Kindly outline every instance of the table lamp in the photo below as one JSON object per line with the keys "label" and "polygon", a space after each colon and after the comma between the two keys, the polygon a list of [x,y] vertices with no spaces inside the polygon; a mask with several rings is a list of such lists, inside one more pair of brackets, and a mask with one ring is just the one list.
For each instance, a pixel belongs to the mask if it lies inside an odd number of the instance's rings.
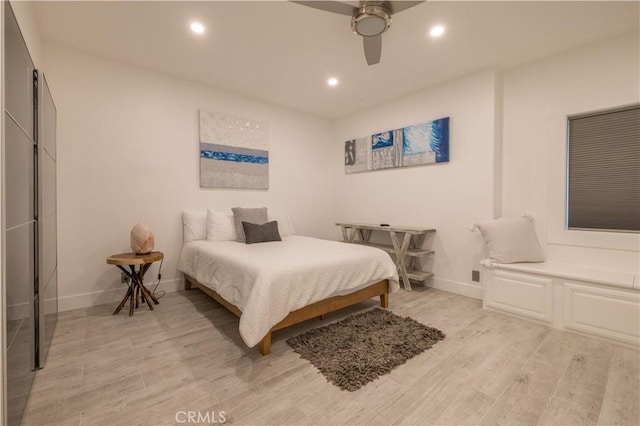
{"label": "table lamp", "polygon": [[150,253],[154,247],[154,236],[150,228],[146,224],[139,222],[133,227],[131,231],[130,246],[133,253],[142,255]]}

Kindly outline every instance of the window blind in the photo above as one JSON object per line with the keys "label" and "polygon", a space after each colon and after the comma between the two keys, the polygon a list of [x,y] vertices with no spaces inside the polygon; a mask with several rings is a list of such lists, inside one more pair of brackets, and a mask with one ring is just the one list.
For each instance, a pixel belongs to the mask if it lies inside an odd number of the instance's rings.
{"label": "window blind", "polygon": [[640,232],[640,105],[606,112],[570,117],[568,125],[568,201],[567,223],[569,229],[581,229]]}

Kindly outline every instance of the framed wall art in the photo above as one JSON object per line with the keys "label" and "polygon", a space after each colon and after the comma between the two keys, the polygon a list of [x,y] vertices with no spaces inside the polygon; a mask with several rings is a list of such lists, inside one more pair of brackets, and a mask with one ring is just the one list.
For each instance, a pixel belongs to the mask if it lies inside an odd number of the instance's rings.
{"label": "framed wall art", "polygon": [[449,117],[374,134],[370,136],[345,141],[345,170],[347,174],[373,170],[424,165],[447,162],[449,161]]}
{"label": "framed wall art", "polygon": [[211,112],[200,110],[200,186],[210,188],[265,189],[269,188],[269,175],[268,126],[264,123],[252,119]]}

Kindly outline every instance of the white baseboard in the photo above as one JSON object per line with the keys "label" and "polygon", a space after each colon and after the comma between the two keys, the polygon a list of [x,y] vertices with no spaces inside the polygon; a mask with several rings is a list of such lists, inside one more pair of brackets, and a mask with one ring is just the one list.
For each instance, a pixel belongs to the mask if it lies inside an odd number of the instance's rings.
{"label": "white baseboard", "polygon": [[[60,312],[104,304],[117,303],[122,300],[127,289],[123,284],[122,288],[112,289],[99,292],[88,293],[59,297],[58,302],[58,307]],[[482,287],[454,281],[438,278],[433,278],[433,288],[434,288],[477,299],[482,300],[483,296]],[[158,287],[158,290],[163,290],[166,292],[173,292],[183,288],[181,279],[177,278],[172,280],[162,281]],[[147,287],[152,288],[149,284]]]}
{"label": "white baseboard", "polygon": [[[58,298],[58,308],[60,312],[104,304],[113,303],[117,303],[122,300],[126,292],[126,288],[124,284],[122,288],[112,289],[98,292],[88,293],[66,296],[62,296]],[[166,292],[173,292],[182,288],[182,280],[177,278],[177,279],[162,281],[158,287],[158,290],[162,290]],[[156,284],[145,284],[151,291]]]}
{"label": "white baseboard", "polygon": [[445,279],[434,277],[433,282],[433,288],[434,288],[461,295],[481,300],[483,299],[483,290],[480,284],[474,285],[469,284]]}

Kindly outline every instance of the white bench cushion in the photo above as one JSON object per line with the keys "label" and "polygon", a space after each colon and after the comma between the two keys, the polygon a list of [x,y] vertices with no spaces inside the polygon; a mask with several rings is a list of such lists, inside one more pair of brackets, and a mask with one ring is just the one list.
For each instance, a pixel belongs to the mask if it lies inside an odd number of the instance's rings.
{"label": "white bench cushion", "polygon": [[627,288],[640,288],[638,277],[634,272],[614,270],[601,269],[572,264],[550,261],[538,263],[513,263],[509,264],[493,263],[491,267],[499,269],[509,270],[540,275],[558,277],[566,279],[583,281],[612,286]]}

